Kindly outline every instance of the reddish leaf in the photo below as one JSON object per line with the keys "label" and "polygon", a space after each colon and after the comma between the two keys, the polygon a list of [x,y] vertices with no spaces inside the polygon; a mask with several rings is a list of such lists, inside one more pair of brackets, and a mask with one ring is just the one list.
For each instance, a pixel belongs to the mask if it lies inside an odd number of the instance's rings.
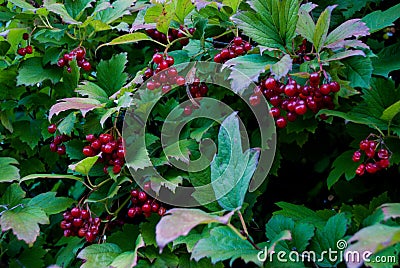
{"label": "reddish leaf", "polygon": [[60,100],[60,102],[54,105],[50,108],[49,117],[49,121],[54,116],[52,115],[57,115],[61,112],[69,110],[80,110],[83,116],[85,117],[86,113],[96,108],[102,107],[103,105],[97,100],[86,98],[65,98]]}
{"label": "reddish leaf", "polygon": [[[369,35],[369,30],[365,23],[358,19],[353,19],[345,22],[340,25],[331,32],[327,37],[324,46],[334,49],[344,47],[343,42],[346,39],[354,37],[358,38],[364,36]],[[365,45],[367,49],[369,47]],[[359,46],[361,44],[356,44]]]}

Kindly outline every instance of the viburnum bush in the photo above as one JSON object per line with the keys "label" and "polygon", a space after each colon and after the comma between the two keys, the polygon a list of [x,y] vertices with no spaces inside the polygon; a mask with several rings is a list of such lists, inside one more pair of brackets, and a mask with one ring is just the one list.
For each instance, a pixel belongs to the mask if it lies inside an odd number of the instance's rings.
{"label": "viburnum bush", "polygon": [[[0,193],[0,267],[317,267],[392,267],[397,264],[400,248],[400,169],[400,5],[394,1],[372,0],[359,1],[237,0],[211,1],[203,0],[135,1],[46,0],[32,1],[0,1]],[[196,207],[178,206],[162,198],[162,193],[179,198],[181,186],[196,187],[210,185],[206,197],[216,201],[203,203],[200,194],[192,197],[199,202]],[[175,145],[165,146],[163,124],[171,121],[171,114],[177,125],[185,121]],[[207,103],[211,98],[231,107],[232,113],[223,113],[217,121],[201,116],[202,109],[215,112]],[[370,251],[369,260],[354,261],[343,258],[328,258],[325,252],[333,249],[341,253]],[[314,252],[317,258],[281,261],[272,251],[290,253]],[[260,109],[264,119],[270,118],[268,141],[264,138],[253,112]],[[208,155],[209,165],[201,170],[179,168],[172,163],[187,164],[200,159]],[[139,132],[129,131],[126,121],[128,115],[138,122],[144,132],[142,144],[134,139]],[[263,171],[265,179],[258,188],[251,187],[251,180],[257,169]],[[269,167],[261,164],[262,153],[271,148],[276,152]],[[384,264],[374,260],[389,256],[396,257]],[[214,79],[227,82],[229,89],[213,83]],[[244,131],[248,137],[248,151],[241,138]],[[139,119],[152,107],[146,123]],[[208,139],[214,141],[215,146],[203,146]],[[166,180],[153,176],[155,171]],[[251,93],[244,89],[253,86]]]}

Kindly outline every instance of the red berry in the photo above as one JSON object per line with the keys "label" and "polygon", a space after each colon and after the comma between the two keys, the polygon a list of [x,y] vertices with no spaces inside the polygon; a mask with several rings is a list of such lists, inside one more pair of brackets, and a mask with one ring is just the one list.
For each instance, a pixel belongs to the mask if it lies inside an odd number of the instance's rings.
{"label": "red berry", "polygon": [[296,114],[300,115],[304,115],[307,111],[307,109],[306,105],[302,104],[303,105],[299,105],[295,107],[295,110]]}
{"label": "red berry", "polygon": [[138,197],[139,191],[137,189],[133,189],[130,193],[131,196],[134,197]]}
{"label": "red berry", "polygon": [[86,139],[88,142],[92,142],[96,140],[96,139],[95,135],[91,134],[87,134],[89,135],[86,135]]}
{"label": "red berry", "polygon": [[91,231],[87,231],[85,237],[87,241],[87,242],[91,243],[92,242],[96,239],[96,235],[92,232]]}
{"label": "red berry", "polygon": [[146,85],[147,89],[152,90],[154,90],[156,87],[154,82],[152,81],[148,81]]}
{"label": "red berry", "polygon": [[111,154],[115,148],[111,143],[107,143],[103,148],[102,146],[102,152],[109,154]]}
{"label": "red berry", "polygon": [[64,229],[64,235],[65,237],[69,237],[72,236],[72,231],[70,229],[66,229],[65,231]]}
{"label": "red berry", "polygon": [[53,142],[51,143],[50,144],[50,151],[53,152],[57,152],[57,145]]}
{"label": "red berry", "polygon": [[148,213],[151,212],[152,208],[151,209],[151,205],[146,203],[147,204],[143,204],[142,208],[141,208],[144,213]]}
{"label": "red berry", "polygon": [[280,109],[276,107],[272,107],[270,110],[271,115],[275,118],[276,118],[280,116]]}
{"label": "red berry", "polygon": [[163,60],[163,55],[161,54],[154,54],[153,57],[153,62],[156,64],[160,64]]}
{"label": "red berry", "polygon": [[340,91],[340,86],[338,82],[334,81],[329,84],[332,92],[336,92]]}
{"label": "red berry", "polygon": [[93,147],[87,146],[85,146],[82,151],[85,156],[88,157],[94,156],[94,152],[92,148]]}
{"label": "red berry", "polygon": [[239,55],[237,56],[244,54],[244,52],[245,52],[243,47],[239,46],[237,47],[236,47],[234,51],[236,55]]}
{"label": "red berry", "polygon": [[192,107],[189,105],[187,105],[184,109],[183,113],[188,116],[189,115],[193,114],[192,113]]}
{"label": "red berry", "polygon": [[166,213],[166,209],[164,207],[160,207],[158,210],[158,215],[162,216]]}
{"label": "red berry", "polygon": [[243,47],[246,52],[252,49],[252,47],[250,43],[246,42]]}
{"label": "red berry", "polygon": [[32,54],[33,53],[33,49],[32,46],[28,45],[25,49],[26,50],[26,54]]}
{"label": "red berry", "polygon": [[64,230],[66,229],[70,229],[71,227],[71,223],[64,220],[60,222],[60,228]]}
{"label": "red berry", "polygon": [[320,91],[323,95],[328,95],[331,91],[330,85],[328,84],[323,84],[322,86],[321,84]]}
{"label": "red berry", "polygon": [[87,210],[83,209],[82,211],[81,209],[81,218],[85,220],[88,220],[90,216],[90,212]]}
{"label": "red berry", "polygon": [[147,200],[147,196],[146,192],[140,191],[138,194],[138,200],[142,202],[145,202]]}
{"label": "red berry", "polygon": [[362,140],[360,143],[359,147],[361,151],[362,150],[364,151],[367,150],[369,147],[369,141],[367,140]]}
{"label": "red berry", "polygon": [[287,122],[285,118],[284,117],[280,117],[276,119],[276,123],[279,128],[285,128],[287,124]]}
{"label": "red berry", "polygon": [[354,161],[352,162],[356,162],[360,161],[361,157],[361,152],[359,151],[355,151],[353,154],[352,160]]}
{"label": "red berry", "polygon": [[147,68],[144,73],[144,74],[146,78],[151,78],[149,77],[153,76],[153,70],[151,68]]}
{"label": "red berry", "polygon": [[102,147],[100,146],[102,145],[100,140],[98,139],[97,139],[93,141],[90,146],[91,146],[93,149],[98,150]]}
{"label": "red berry", "polygon": [[264,83],[264,87],[269,90],[274,90],[272,91],[276,90],[276,89],[278,85],[277,81],[274,78],[270,77],[266,79]]}
{"label": "red berry", "polygon": [[136,216],[136,210],[133,206],[132,208],[129,208],[127,213],[128,217],[133,218]]}
{"label": "red berry", "polygon": [[119,165],[114,165],[113,169],[113,173],[116,174],[120,173],[121,170],[121,166]]}
{"label": "red berry", "polygon": [[320,77],[318,72],[313,72],[315,73],[311,73],[309,79],[311,86],[315,86],[319,85],[320,81]]}
{"label": "red berry", "polygon": [[381,159],[389,159],[389,154],[387,150],[385,149],[380,149],[378,152],[378,157]]}
{"label": "red berry", "polygon": [[99,139],[100,140],[102,144],[106,144],[112,141],[113,140],[113,136],[110,134],[106,134],[102,133],[104,134],[100,134]]}
{"label": "red berry", "polygon": [[57,66],[60,67],[64,67],[65,66],[65,62],[64,58],[60,58],[57,62]]}
{"label": "red berry", "polygon": [[108,167],[106,164],[103,168],[103,172],[106,174],[108,174]]}
{"label": "red berry", "polygon": [[91,65],[88,61],[84,61],[83,63],[82,61],[82,66],[81,66],[83,70],[88,71],[92,70],[91,69]]}
{"label": "red berry", "polygon": [[363,175],[365,170],[365,166],[364,164],[360,164],[356,170],[356,174],[360,176],[361,176]]}
{"label": "red berry", "polygon": [[66,153],[66,149],[65,145],[62,145],[57,148],[57,153],[60,155],[64,155]]}
{"label": "red berry", "polygon": [[143,189],[145,191],[150,191],[151,189],[151,182],[146,182],[145,184],[144,182]]}
{"label": "red berry", "polygon": [[185,84],[185,82],[186,82],[184,77],[180,76],[179,75],[176,79],[176,84],[179,86],[181,86]]}
{"label": "red berry", "polygon": [[163,93],[167,93],[171,90],[171,86],[169,85],[166,85],[162,86],[162,91]]}
{"label": "red berry", "polygon": [[26,49],[24,48],[19,48],[17,51],[17,53],[21,56],[25,56],[26,54]]}
{"label": "red berry", "polygon": [[159,204],[157,202],[153,202],[151,205],[151,211],[153,212],[157,212],[159,209]]}
{"label": "red berry", "polygon": [[47,129],[50,134],[54,134],[56,132],[57,128],[58,127],[54,124],[52,124],[48,126],[48,129]]}
{"label": "red berry", "polygon": [[287,115],[287,120],[291,122],[294,122],[297,118],[297,117],[296,113],[292,112],[288,112]]}
{"label": "red berry", "polygon": [[241,37],[235,37],[233,41],[236,46],[240,46],[241,45],[243,41]]}
{"label": "red berry", "polygon": [[389,159],[383,159],[379,160],[376,164],[379,165],[377,166],[383,169],[389,167],[390,163]]}
{"label": "red berry", "polygon": [[72,225],[76,227],[81,227],[83,224],[83,220],[80,218],[74,218],[72,222]]}
{"label": "red berry", "polygon": [[73,207],[75,208],[72,208],[70,213],[73,217],[78,218],[81,216],[81,210],[77,207]]}
{"label": "red berry", "polygon": [[28,33],[24,33],[23,35],[23,39],[26,40],[30,39],[29,38],[29,34]]}
{"label": "red berry", "polygon": [[167,55],[165,59],[166,63],[167,61],[168,66],[172,66],[174,63],[174,58],[172,56],[168,55]]}
{"label": "red berry", "polygon": [[223,62],[222,61],[222,58],[220,53],[219,53],[215,55],[214,58],[214,62],[219,63]]}
{"label": "red berry", "polygon": [[164,70],[168,68],[169,66],[168,62],[165,60],[164,60],[159,64],[158,68],[159,66],[160,70]]}
{"label": "red berry", "polygon": [[87,230],[86,228],[80,228],[78,232],[78,236],[81,237],[85,237]]}
{"label": "red berry", "polygon": [[249,101],[251,106],[258,106],[256,105],[260,104],[261,100],[261,97],[258,95],[254,95],[254,94],[250,96]]}
{"label": "red berry", "polygon": [[222,51],[220,53],[222,59],[229,59],[230,55],[230,53],[228,49],[222,49]]}
{"label": "red berry", "polygon": [[70,54],[67,53],[63,55],[63,57],[66,63],[67,62],[72,61],[73,60],[73,56]]}
{"label": "red berry", "polygon": [[125,149],[123,148],[119,148],[117,151],[117,157],[121,158],[122,160],[125,156]]}
{"label": "red berry", "polygon": [[85,49],[81,47],[77,47],[79,48],[76,48],[75,53],[76,53],[76,57],[79,61],[79,59],[83,59],[85,57],[86,53]]}
{"label": "red berry", "polygon": [[297,86],[296,86],[292,84],[289,84],[285,86],[284,90],[286,95],[290,97],[295,96],[297,92]]}
{"label": "red berry", "polygon": [[370,148],[366,150],[365,149],[365,154],[366,154],[368,158],[373,158],[375,155],[375,150]]}
{"label": "red berry", "polygon": [[178,75],[178,71],[174,68],[170,68],[168,71],[168,76],[171,77],[176,77]]}
{"label": "red berry", "polygon": [[369,141],[368,143],[369,147],[371,150],[375,150],[377,145],[378,144],[374,141]]}
{"label": "red berry", "polygon": [[372,174],[376,173],[379,169],[379,167],[374,163],[367,163],[365,169],[368,173]]}

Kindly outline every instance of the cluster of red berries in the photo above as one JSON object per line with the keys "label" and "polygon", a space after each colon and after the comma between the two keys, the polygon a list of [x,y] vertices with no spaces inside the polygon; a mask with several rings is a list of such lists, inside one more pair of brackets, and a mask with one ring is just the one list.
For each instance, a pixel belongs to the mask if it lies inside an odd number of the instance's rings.
{"label": "cluster of red berries", "polygon": [[[33,53],[33,49],[31,45],[27,45],[26,47],[22,47],[17,50],[18,55],[23,56],[25,56],[27,54],[31,54]],[[29,38],[29,34],[28,33],[24,33],[23,35],[23,39],[26,40],[30,39]]]}
{"label": "cluster of red berries", "polygon": [[[70,140],[70,137],[66,135],[62,134],[64,135],[56,135],[53,140],[50,144],[50,151],[52,152],[56,152],[60,155],[64,155],[66,152],[66,147],[62,143]],[[54,134],[57,130],[57,126],[54,124],[52,124],[48,126],[48,131],[50,134]]]}
{"label": "cluster of red berries", "polygon": [[[167,93],[172,89],[172,85],[176,84],[179,86],[184,85],[186,82],[184,77],[178,75],[178,71],[174,68],[168,68],[174,64],[174,58],[167,54],[165,55],[157,53],[153,55],[152,63],[154,63],[156,67],[153,71],[152,67],[147,68],[144,73],[145,78],[153,78],[147,82],[146,86],[148,90],[153,90],[161,87],[163,93]],[[153,75],[167,69],[169,70],[156,76]]]}
{"label": "cluster of red berries", "polygon": [[[324,108],[330,109],[334,108],[333,100],[330,93],[338,92],[340,89],[340,85],[335,81],[320,85],[320,75],[316,71],[315,73],[311,73],[309,79],[304,86],[299,85],[295,80],[289,78],[286,84],[283,84],[271,77],[261,82],[260,86],[256,87],[254,93],[250,96],[249,101],[251,105],[255,106],[260,103],[263,94],[266,98],[273,106],[270,111],[275,120],[278,127],[282,128],[286,127],[288,121],[292,122],[296,120],[298,115],[304,115],[308,109],[315,113]],[[321,119],[325,119],[325,115],[321,115]]]}
{"label": "cluster of red berries", "polygon": [[306,49],[307,49],[306,45],[307,41],[304,39],[296,52],[296,55],[299,57],[294,58],[293,62],[299,64],[305,61],[309,61],[312,59],[307,55],[306,54]]}
{"label": "cluster of red berries", "polygon": [[[362,156],[362,152],[364,152],[366,157],[362,164],[360,164],[356,170],[356,175],[362,176],[365,172],[373,174],[382,169],[389,167],[390,163],[390,154],[387,148],[382,148],[383,144],[379,138],[378,142],[374,140],[370,140],[368,138],[361,141],[359,146],[360,150],[355,151],[352,158],[353,162],[359,162]],[[380,149],[377,148],[380,147]]]}
{"label": "cluster of red berries", "polygon": [[98,162],[104,163],[104,167],[103,169],[104,173],[108,174],[108,167],[109,165],[113,166],[113,173],[116,174],[120,173],[121,170],[124,165],[125,161],[125,151],[121,137],[115,140],[111,134],[106,134],[102,133],[104,134],[100,134],[98,138],[93,134],[86,135],[86,140],[91,144],[86,146],[85,146],[82,151],[85,156],[89,157],[97,155],[100,153],[100,158],[99,156]]}
{"label": "cluster of red berries", "polygon": [[87,60],[85,57],[86,56],[86,52],[85,48],[81,47],[77,47],[68,53],[64,54],[63,57],[59,58],[57,62],[57,66],[61,68],[65,66],[67,67],[67,71],[71,73],[71,67],[69,66],[69,62],[76,58],[77,62],[77,65],[86,71],[90,71],[91,69],[91,65]]}
{"label": "cluster of red berries", "polygon": [[191,34],[189,35],[193,35],[196,29],[194,28],[187,28],[183,25],[180,25],[179,30],[170,28],[168,34],[168,36],[163,33],[161,33],[155,29],[147,29],[146,32],[151,38],[161,43],[162,43],[166,44],[168,41],[171,42],[177,39],[182,38],[179,42],[184,46],[188,44],[189,42],[189,38],[184,38],[188,35],[184,33],[187,32]]}
{"label": "cluster of red berries", "polygon": [[214,56],[214,62],[219,63],[223,63],[230,59],[237,57],[244,54],[253,48],[249,42],[245,42],[241,37],[235,37],[227,48],[222,49],[219,53]]}
{"label": "cluster of red berries", "polygon": [[63,212],[63,220],[60,224],[61,229],[64,230],[64,236],[68,237],[72,236],[85,237],[86,241],[91,243],[94,242],[97,237],[101,221],[99,217],[92,218],[89,210],[81,209],[78,207],[74,207],[69,211]]}
{"label": "cluster of red berries", "polygon": [[[142,191],[138,189],[133,189],[130,193],[131,197],[131,201],[132,207],[129,208],[127,214],[129,218],[133,218],[137,217],[143,214],[146,218],[151,216],[152,213],[156,213],[161,216],[165,215],[166,209],[154,199],[149,197],[146,192]],[[146,183],[144,186],[145,189],[150,189],[150,183]]]}
{"label": "cluster of red berries", "polygon": [[[200,105],[199,101],[206,95],[208,91],[208,86],[204,83],[202,81],[201,83],[199,78],[195,78],[192,84],[189,85],[189,90],[192,96],[194,97],[197,104]],[[192,114],[193,110],[198,108],[198,106],[192,105],[186,105],[184,109],[183,114],[188,116]]]}

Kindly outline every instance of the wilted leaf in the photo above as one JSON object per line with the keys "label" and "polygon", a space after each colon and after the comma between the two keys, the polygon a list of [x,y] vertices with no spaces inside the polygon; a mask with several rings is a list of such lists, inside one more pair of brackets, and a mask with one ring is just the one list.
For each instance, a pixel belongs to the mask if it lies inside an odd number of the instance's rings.
{"label": "wilted leaf", "polygon": [[157,243],[161,250],[170,242],[183,235],[184,236],[188,234],[193,228],[200,224],[206,224],[214,222],[219,223],[226,224],[229,220],[233,213],[233,211],[221,217],[216,216],[208,214],[198,209],[191,209],[175,208],[168,211],[166,215],[163,216],[159,222],[156,227],[156,239]]}
{"label": "wilted leaf", "polygon": [[299,11],[299,17],[296,28],[297,33],[306,38],[309,42],[313,42],[313,38],[315,30],[315,24],[310,14],[309,14],[317,5],[310,3],[309,3],[301,5]]}
{"label": "wilted leaf", "polygon": [[69,110],[80,110],[83,116],[84,116],[90,111],[94,109],[99,108],[103,106],[98,100],[86,98],[63,98],[65,99],[60,99],[59,102],[54,105],[50,108],[49,117],[49,121],[54,115],[58,115],[61,112]]}
{"label": "wilted leaf", "polygon": [[49,224],[49,220],[46,214],[41,208],[28,206],[27,207],[19,208],[12,210],[5,211],[2,215],[0,219],[0,224],[3,232],[4,231],[12,229],[14,234],[16,235],[19,240],[23,240],[27,243],[30,244],[34,243],[36,239],[39,235],[40,229],[38,224]]}
{"label": "wilted leaf", "polygon": [[288,74],[288,73],[292,68],[292,60],[290,56],[290,55],[287,54],[283,57],[276,63],[271,66],[271,72],[275,77],[276,80],[280,80],[280,79]]}
{"label": "wilted leaf", "polygon": [[353,19],[345,22],[340,25],[331,32],[329,34],[326,39],[324,46],[332,49],[343,48],[344,46],[343,40],[353,37],[357,37],[356,38],[364,36],[369,35],[368,27],[359,19]]}

